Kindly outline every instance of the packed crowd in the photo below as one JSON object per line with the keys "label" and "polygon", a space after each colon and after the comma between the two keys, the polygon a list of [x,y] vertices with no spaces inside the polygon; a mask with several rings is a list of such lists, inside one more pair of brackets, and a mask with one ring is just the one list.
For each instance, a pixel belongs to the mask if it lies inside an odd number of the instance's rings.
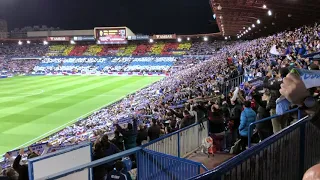
{"label": "packed crowd", "polygon": [[87,72],[85,73],[98,72],[163,72],[168,71],[175,62],[177,57],[103,57],[105,58],[97,57],[81,57],[77,58],[73,57],[74,58],[45,58],[39,63],[34,67],[33,72],[43,72],[47,73],[52,72],[71,72],[80,73]]}
{"label": "packed crowd", "polygon": [[[319,69],[318,59],[307,57],[320,51],[320,27],[316,24],[313,26],[300,28],[293,31],[284,32],[265,38],[242,42],[235,42],[220,49],[211,58],[176,72],[169,77],[163,79],[142,90],[130,95],[116,103],[100,110],[57,133],[38,143],[47,142],[54,146],[78,143],[90,140],[96,142],[94,152],[97,159],[140,145],[149,140],[153,140],[164,134],[169,133],[203,120],[208,118],[210,136],[228,131],[229,136],[226,145],[227,149],[232,148],[235,154],[245,150],[248,140],[248,127],[250,123],[276,114],[278,109],[276,101],[280,96],[280,86],[284,77],[289,73],[292,68],[303,69]],[[263,140],[284,128],[297,119],[296,113],[284,116],[257,125],[257,141]],[[244,74],[250,75],[253,81],[249,81],[237,87],[232,87],[230,83],[232,79]],[[103,177],[112,171],[113,165],[103,170],[97,170],[95,176]],[[229,94],[223,94],[225,86],[230,90]],[[234,143],[239,144],[238,150],[232,147]],[[311,92],[317,94],[318,88],[313,88]]]}

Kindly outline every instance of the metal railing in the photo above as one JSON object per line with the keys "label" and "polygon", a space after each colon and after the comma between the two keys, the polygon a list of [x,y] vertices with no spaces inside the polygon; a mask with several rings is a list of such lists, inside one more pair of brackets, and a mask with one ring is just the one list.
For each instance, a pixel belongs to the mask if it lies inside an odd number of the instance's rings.
{"label": "metal railing", "polygon": [[165,179],[172,180],[172,179],[179,180],[183,180],[200,174],[200,169],[203,168],[207,170],[201,163],[194,162],[187,159],[184,159],[173,156],[167,155],[149,150],[143,149],[138,154],[138,174],[139,180],[145,180],[156,179],[167,180]]}
{"label": "metal railing", "polygon": [[147,149],[159,152],[178,157],[184,157],[198,148],[202,145],[202,140],[208,136],[207,120],[206,122],[205,120],[202,125],[198,123],[179,130],[177,131],[161,137],[142,146],[143,147]]}
{"label": "metal railing", "polygon": [[272,119],[280,117],[284,115],[296,112],[298,113],[298,119],[301,119],[301,111],[297,108],[290,110],[285,112],[284,114],[280,115],[276,115],[256,121],[250,124],[248,130],[248,148],[252,147],[251,146],[251,141],[253,130],[255,125],[258,124],[262,123],[266,121],[271,121]]}
{"label": "metal railing", "polygon": [[133,155],[137,156],[137,179],[166,179],[170,180],[173,179],[178,180],[187,179],[200,174],[200,170],[202,167],[205,171],[209,171],[203,164],[189,160],[180,158],[180,157],[185,156],[200,147],[202,143],[202,139],[208,136],[207,120],[203,124],[197,123],[167,135],[161,137],[144,145],[107,157],[83,165],[58,173],[57,173],[45,178],[46,179],[71,178],[74,173],[80,172],[86,169],[91,169],[119,159]]}
{"label": "metal railing", "polygon": [[306,169],[318,162],[320,155],[319,149],[320,145],[320,131],[313,125],[309,121],[311,117],[306,117],[291,125],[280,132],[268,138],[264,141],[243,152],[235,157],[227,161],[214,169],[203,174],[192,178],[192,179],[207,180],[251,180],[264,179],[281,180],[285,179],[296,180],[301,180]]}
{"label": "metal railing", "polygon": [[225,95],[226,97],[230,91],[234,88],[239,86],[240,84],[244,82],[245,78],[244,75],[241,75],[237,77],[229,80],[226,80],[225,83],[220,85],[220,87],[221,93]]}

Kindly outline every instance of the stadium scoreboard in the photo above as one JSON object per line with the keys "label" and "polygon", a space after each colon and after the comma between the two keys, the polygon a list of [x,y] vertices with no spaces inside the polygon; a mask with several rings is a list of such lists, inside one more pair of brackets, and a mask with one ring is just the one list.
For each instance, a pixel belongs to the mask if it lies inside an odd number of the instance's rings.
{"label": "stadium scoreboard", "polygon": [[127,43],[126,34],[126,28],[95,28],[94,31],[95,37],[98,42],[98,44],[125,44]]}

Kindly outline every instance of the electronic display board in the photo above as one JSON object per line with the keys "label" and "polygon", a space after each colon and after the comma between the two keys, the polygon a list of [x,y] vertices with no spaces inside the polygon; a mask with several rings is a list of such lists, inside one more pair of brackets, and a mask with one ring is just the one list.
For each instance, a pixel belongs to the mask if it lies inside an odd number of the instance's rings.
{"label": "electronic display board", "polygon": [[95,28],[95,36],[97,40],[98,44],[125,44],[127,43],[126,34],[126,29],[124,28]]}

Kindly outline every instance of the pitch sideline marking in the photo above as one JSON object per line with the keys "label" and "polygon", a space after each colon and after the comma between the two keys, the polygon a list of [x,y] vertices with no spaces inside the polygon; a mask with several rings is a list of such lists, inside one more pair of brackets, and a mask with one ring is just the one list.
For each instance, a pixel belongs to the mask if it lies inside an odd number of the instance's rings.
{"label": "pitch sideline marking", "polygon": [[[43,89],[35,89],[37,90],[41,90],[39,92],[35,93],[17,93],[15,94],[19,96],[11,96],[0,97],[1,98],[13,98],[26,97],[33,96],[41,94],[45,92]],[[0,96],[2,94],[9,94],[10,95],[10,93],[4,93],[0,92]]]}
{"label": "pitch sideline marking", "polygon": [[69,125],[75,122],[79,119],[85,116],[89,115],[98,110],[103,108],[120,100],[126,97],[126,96],[134,93],[157,82],[162,79],[160,79],[150,84],[142,86],[142,87],[128,93],[129,94],[124,95],[119,98],[104,105],[87,113],[84,114],[79,117],[72,120],[52,130],[51,130],[44,134],[25,143],[11,150],[12,151],[28,145],[31,143],[31,144],[36,141],[45,137],[50,136],[50,134],[68,126]]}

